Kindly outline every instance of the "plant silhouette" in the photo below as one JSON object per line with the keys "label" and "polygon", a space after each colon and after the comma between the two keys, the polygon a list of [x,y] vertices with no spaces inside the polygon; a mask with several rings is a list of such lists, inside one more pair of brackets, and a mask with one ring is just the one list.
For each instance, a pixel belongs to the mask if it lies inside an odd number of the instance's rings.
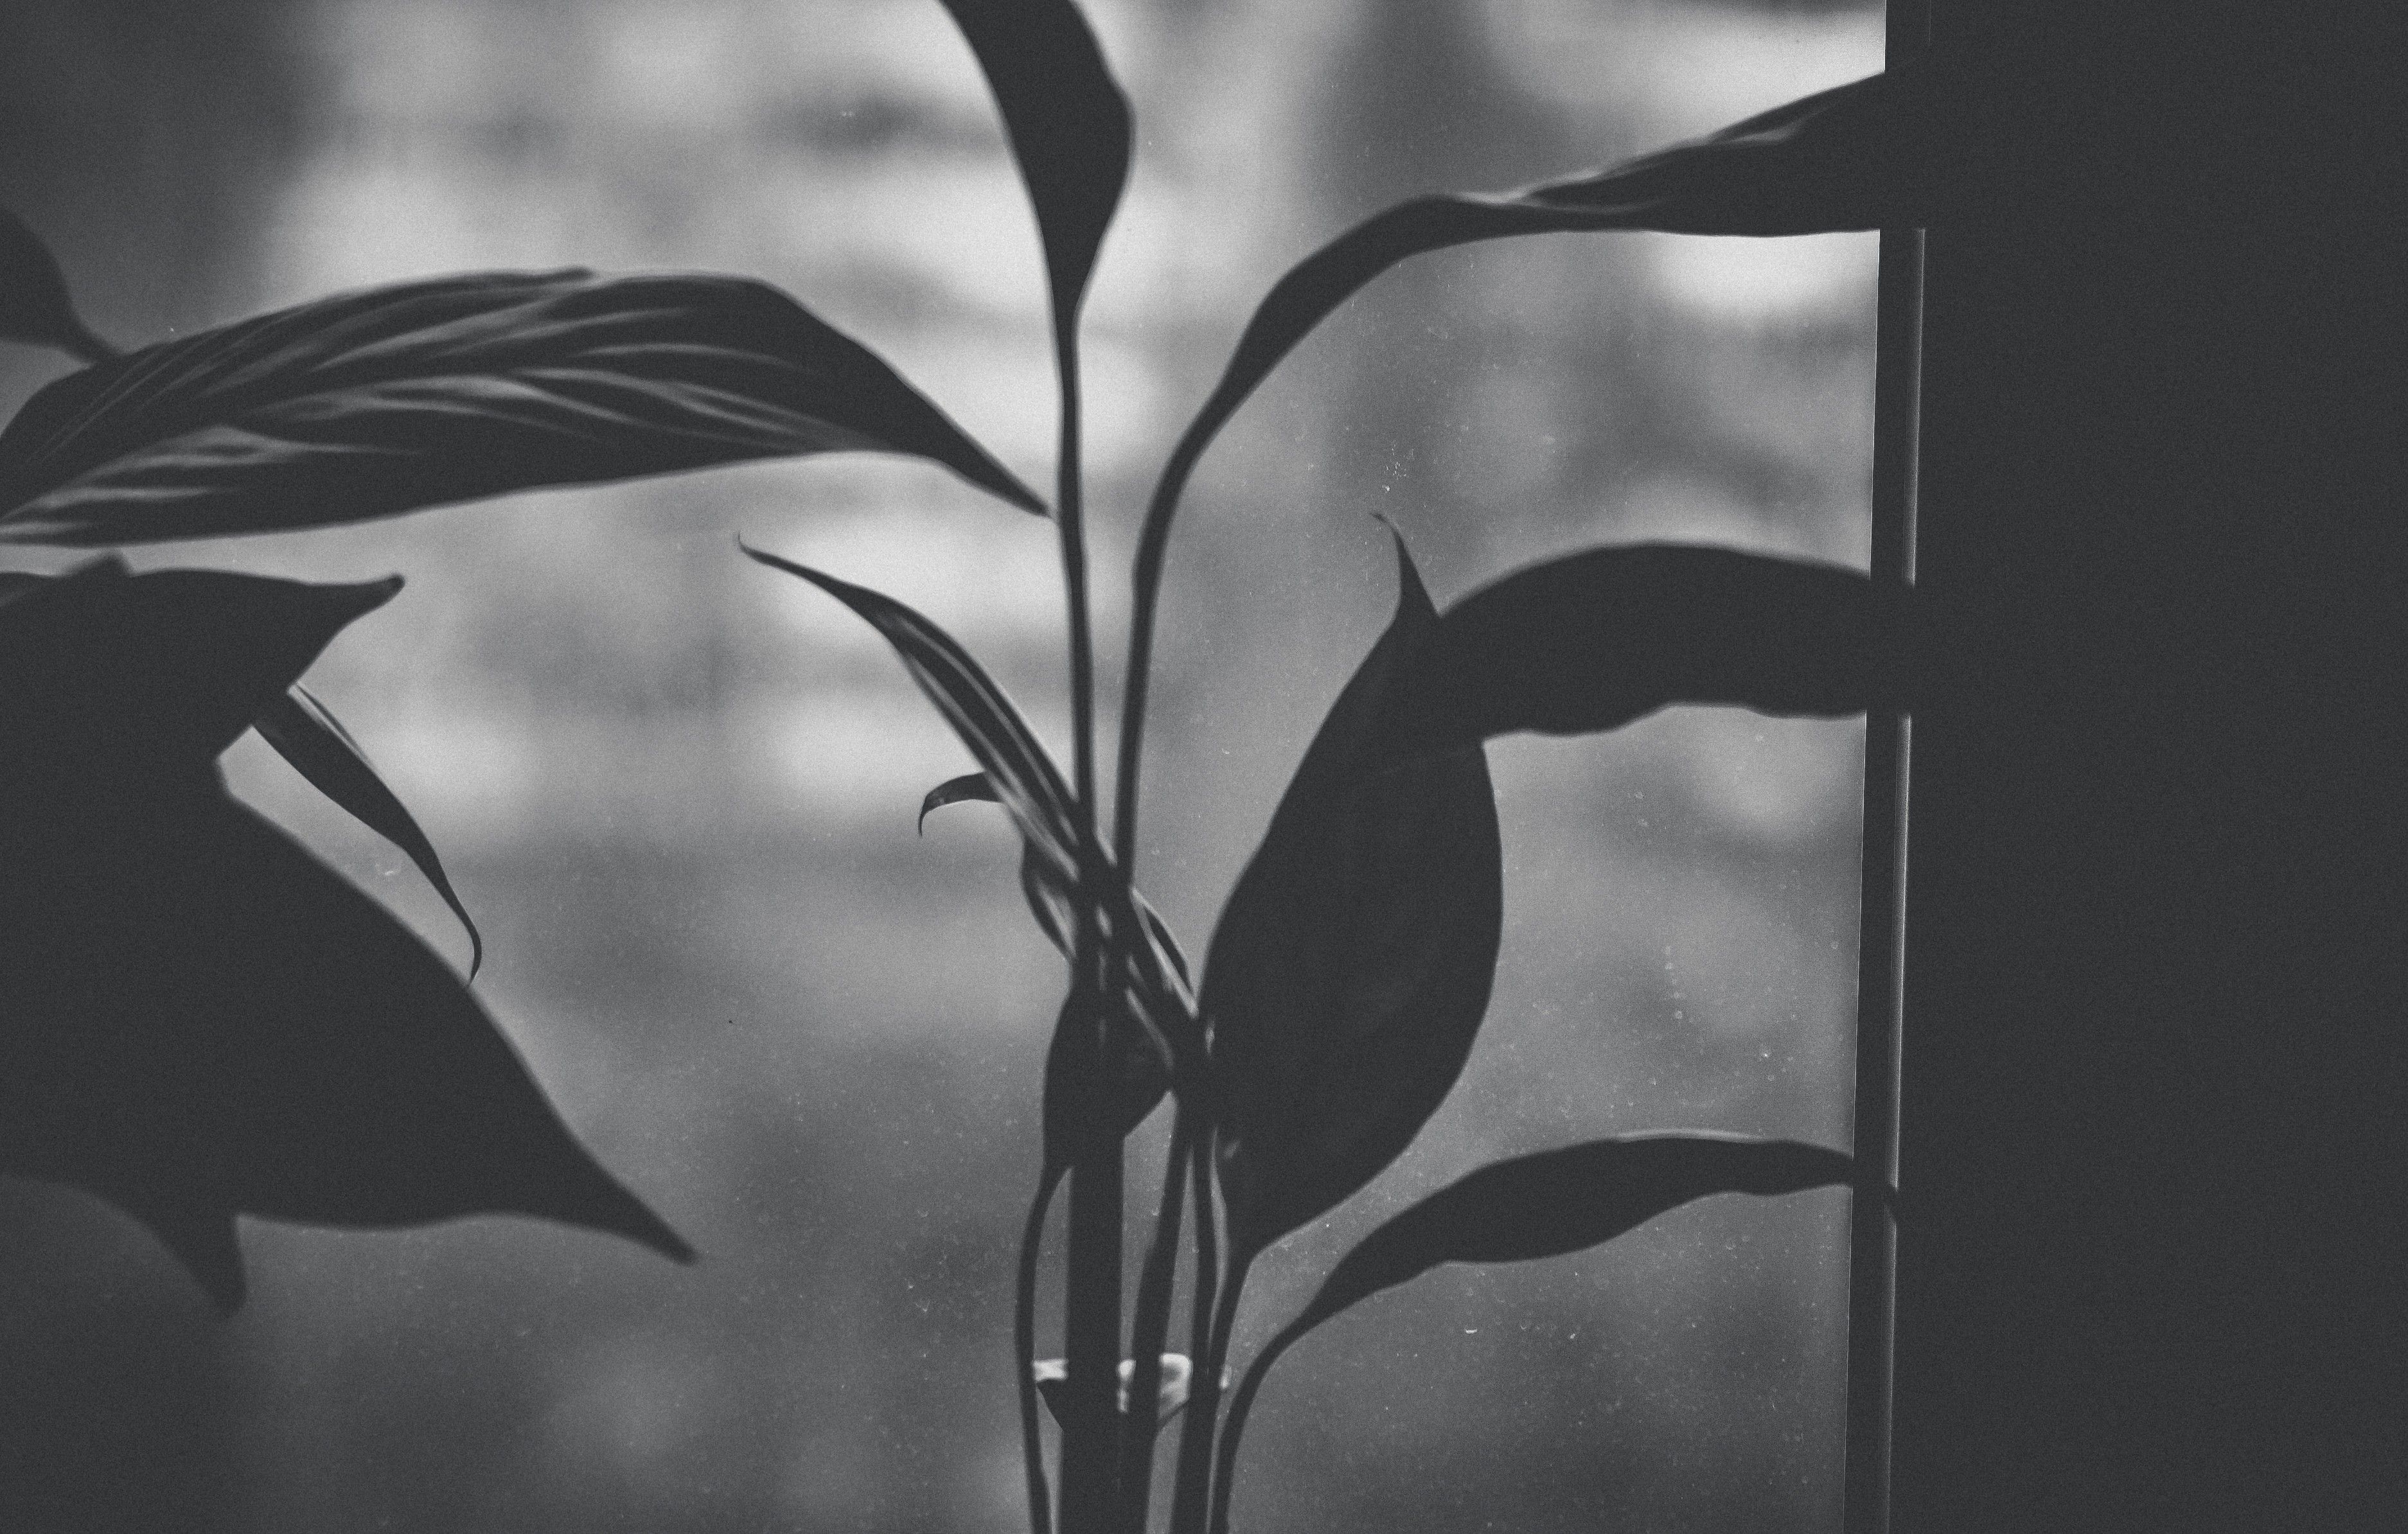
{"label": "plant silhouette", "polygon": [[[744,553],[835,598],[879,630],[982,768],[928,790],[920,813],[968,800],[999,804],[1024,840],[1023,889],[1069,972],[1044,1068],[1045,1149],[1019,1268],[1015,1361],[1032,1527],[1082,1534],[1144,1529],[1167,1374],[1185,1381],[1172,1530],[1227,1527],[1241,1421],[1272,1360],[1322,1319],[1441,1262],[1532,1260],[1590,1247],[1691,1198],[1845,1183],[1881,1196],[1839,1151],[1700,1133],[1598,1142],[1490,1167],[1405,1211],[1346,1257],[1223,1409],[1221,1387],[1248,1268],[1266,1248],[1344,1202],[1397,1158],[1446,1097],[1476,1040],[1498,966],[1504,876],[1484,739],[1512,730],[1595,733],[1684,701],[1828,715],[1903,706],[1914,638],[1903,595],[1848,571],[1728,551],[1656,545],[1591,550],[1507,577],[1440,614],[1398,538],[1396,616],[1330,710],[1213,930],[1198,991],[1178,941],[1137,888],[1143,733],[1163,560],[1183,489],[1218,430],[1315,324],[1397,261],[1449,245],[1524,234],[1639,229],[1769,236],[1919,222],[1918,76],[1864,79],[1608,170],[1506,194],[1422,196],[1374,215],[1303,261],[1262,300],[1222,379],[1168,456],[1140,528],[1111,836],[1099,802],[1080,424],[1079,311],[1128,173],[1132,115],[1090,30],[1070,0],[945,0],[994,91],[1046,256],[1060,408],[1058,474],[1050,508],[870,351],[763,283],[729,277],[478,273],[347,294],[115,356],[75,317],[54,262],[17,220],[0,222],[0,334],[88,361],[36,395],[0,436],[0,539],[84,547],[329,526],[517,491],[847,449],[916,454],[1058,527],[1065,577],[1072,759],[1067,774],[969,652],[902,603],[760,549]],[[200,571],[134,575],[108,557],[62,577],[7,576],[0,589],[0,1169],[82,1185],[141,1218],[225,1307],[242,1297],[234,1214],[367,1226],[511,1211],[610,1231],[682,1260],[688,1247],[573,1141],[464,982],[378,907],[223,793],[215,756],[254,726],[324,793],[406,852],[467,922],[433,847],[300,675],[335,634],[393,595],[398,581],[322,587]],[[1151,1244],[1125,1318],[1121,1264],[1124,1140],[1168,1097],[1176,1114]],[[1050,1201],[1069,1187],[1064,1362],[1034,1359],[1033,1303]],[[1189,1355],[1164,1352],[1182,1248],[1195,1270]],[[1038,1422],[1039,1373],[1061,1432],[1057,1510]]]}

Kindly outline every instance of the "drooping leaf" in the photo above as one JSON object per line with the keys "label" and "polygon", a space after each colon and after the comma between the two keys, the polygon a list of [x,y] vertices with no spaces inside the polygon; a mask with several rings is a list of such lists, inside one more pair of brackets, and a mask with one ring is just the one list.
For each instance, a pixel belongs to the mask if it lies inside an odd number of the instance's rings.
{"label": "drooping leaf", "polygon": [[1042,503],[875,355],[766,284],[708,275],[606,278],[566,272],[477,274],[406,283],[324,299],[140,350],[49,384],[0,435],[0,536],[20,542],[112,544],[348,523],[513,491],[609,480],[779,455],[869,449],[924,455],[1023,509],[1042,512]]}
{"label": "drooping leaf", "polygon": [[1477,591],[1448,610],[1383,702],[1375,760],[1383,761],[1521,730],[1567,735],[1612,729],[1674,703],[1733,704],[1777,715],[1838,716],[1904,702],[1910,639],[1904,594],[1876,587],[1865,575],[1842,567],[1697,546],[1643,544],[1596,549],[1530,566]]}
{"label": "drooping leaf", "polygon": [[0,338],[52,347],[88,362],[99,362],[114,354],[114,349],[92,332],[74,308],[60,265],[36,234],[12,210],[0,207]]}
{"label": "drooping leaf", "polygon": [[968,42],[995,96],[1038,220],[1057,324],[1066,326],[1077,310],[1126,179],[1131,150],[1132,120],[1127,100],[1112,79],[1092,31],[1073,0],[943,0]]}
{"label": "drooping leaf", "polygon": [[[1024,839],[1022,884],[1040,927],[1067,953],[1071,951],[1078,884],[1074,801],[1058,769],[1010,699],[962,646],[922,614],[881,594],[740,544],[748,557],[819,586],[877,628],[895,649],[913,679],[984,769],[985,787],[1011,816]],[[1172,1058],[1198,1053],[1195,1005],[1184,982],[1185,965],[1165,924],[1136,896],[1150,941],[1133,945],[1125,1004],[1113,1013],[1114,1080],[1093,1088],[1074,1070],[1076,1033],[1067,1001],[1048,1054],[1046,1123],[1049,1157],[1072,1131],[1125,1134],[1157,1105],[1170,1085]],[[1098,912],[1108,937],[1115,926],[1112,902]],[[1109,1104],[1091,1112],[1086,1104]]]}
{"label": "drooping leaf", "polygon": [[[1369,1296],[1446,1263],[1512,1262],[1563,1255],[1604,1243],[1684,1203],[1719,1193],[1777,1195],[1855,1182],[1855,1163],[1845,1153],[1800,1142],[1692,1132],[1617,1137],[1503,1161],[1480,1168],[1383,1223],[1337,1265],[1288,1332],[1297,1336]],[[1885,1197],[1886,1189],[1864,1190]]]}
{"label": "drooping leaf", "polygon": [[0,622],[0,781],[77,783],[146,773],[159,766],[208,760],[233,742],[349,623],[390,599],[401,588],[400,577],[355,584],[322,585],[212,571],[171,570],[133,577],[121,559],[109,555],[22,590]]}
{"label": "drooping leaf", "polygon": [[676,1257],[685,1245],[579,1148],[466,985],[392,916],[225,794],[212,759],[348,620],[391,595],[391,584],[326,588],[205,571],[131,576],[110,559],[19,594],[0,607],[0,715],[14,723],[0,767],[0,1171],[75,1184],[118,1203],[157,1233],[226,1308],[242,1294],[232,1220],[236,1211],[334,1226],[391,1226],[483,1211],[524,1212],[623,1234]]}
{"label": "drooping leaf", "polygon": [[1917,173],[1923,77],[1900,69],[1810,95],[1696,140],[1637,157],[1607,169],[1504,194],[1430,194],[1390,207],[1338,237],[1283,276],[1257,307],[1219,381],[1170,454],[1155,499],[1173,503],[1211,439],[1281,360],[1329,313],[1387,268],[1415,254],[1502,237],[1576,231],[1648,230],[1711,235],[1779,236],[1921,223],[1925,178]]}
{"label": "drooping leaf", "polygon": [[1422,758],[1367,781],[1363,766],[1373,723],[1392,684],[1438,620],[1400,538],[1398,607],[1391,624],[1333,705],[1227,903],[1208,953],[1200,1006],[1209,1028],[1219,1095],[1219,1175],[1228,1211],[1232,1260],[1239,1263],[1358,1190],[1400,1153],[1445,1097],[1463,1067],[1489,997],[1501,931],[1501,856],[1494,797],[1484,754],[1477,743]]}
{"label": "drooping leaf", "polygon": [[917,828],[924,833],[925,817],[936,809],[964,801],[1000,802],[999,796],[985,773],[978,772],[956,777],[936,786],[924,796],[918,814]]}
{"label": "drooping leaf", "polygon": [[254,729],[291,765],[331,800],[406,853],[433,886],[466,931],[472,945],[471,980],[481,965],[481,937],[452,884],[432,844],[405,806],[381,779],[361,747],[321,700],[297,683],[287,694],[271,701],[253,721]]}
{"label": "drooping leaf", "polygon": [[1075,889],[1078,878],[1075,855],[1066,850],[1073,834],[1072,797],[1060,773],[1014,705],[970,655],[942,629],[909,607],[873,591],[739,543],[740,550],[755,562],[808,581],[838,599],[878,630],[891,644],[916,683],[969,750],[987,777],[989,786],[1052,875]]}

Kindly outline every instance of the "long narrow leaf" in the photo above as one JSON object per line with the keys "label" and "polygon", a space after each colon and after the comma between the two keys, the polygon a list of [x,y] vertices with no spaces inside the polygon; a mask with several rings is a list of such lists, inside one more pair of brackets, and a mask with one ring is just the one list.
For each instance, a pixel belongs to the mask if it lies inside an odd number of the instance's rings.
{"label": "long narrow leaf", "polygon": [[[1606,1140],[1502,1162],[1481,1168],[1410,1208],[1374,1231],[1335,1268],[1304,1311],[1258,1352],[1236,1395],[1219,1444],[1209,1527],[1216,1534],[1226,1534],[1237,1452],[1251,1408],[1273,1364],[1310,1330],[1360,1300],[1445,1263],[1517,1261],[1566,1254],[1603,1243],[1681,1204],[1719,1193],[1780,1194],[1856,1181],[1853,1160],[1843,1153],[1800,1143],[1694,1132]],[[1858,1187],[1859,1196],[1889,1197],[1887,1187]]]}
{"label": "long narrow leaf", "polygon": [[[740,544],[749,558],[818,585],[885,636],[913,679],[982,767],[985,782],[975,797],[991,793],[1011,816],[1024,840],[1023,886],[1040,926],[1066,953],[1070,951],[1078,881],[1071,796],[1061,774],[1015,706],[966,650],[924,615],[879,593]],[[1048,1055],[1048,1155],[1075,1125],[1115,1125],[1124,1134],[1157,1104],[1170,1085],[1174,1059],[1197,1056],[1200,1033],[1184,981],[1184,961],[1159,918],[1136,896],[1150,941],[1132,945],[1133,968],[1127,1005],[1113,1011],[1115,1081],[1090,1084],[1068,1075],[1067,1034],[1081,1024],[1066,1011]],[[1115,918],[1110,902],[1101,913],[1108,934]],[[1090,1101],[1108,1105],[1090,1113]]]}
{"label": "long narrow leaf", "polygon": [[1733,704],[1773,714],[1836,716],[1904,702],[1910,644],[1905,599],[1853,570],[1707,547],[1647,544],[1597,549],[1525,568],[1469,595],[1445,613],[1383,701],[1374,758],[1385,761],[1520,730],[1566,735],[1612,729],[1674,703]]}
{"label": "long narrow leaf", "polygon": [[445,872],[435,848],[406,807],[382,780],[360,746],[322,702],[297,683],[287,694],[270,702],[253,721],[254,729],[299,773],[327,797],[408,856],[466,929],[472,945],[471,980],[481,967],[482,938]]}
{"label": "long narrow leaf", "polygon": [[1437,616],[1399,538],[1398,607],[1392,624],[1334,704],[1226,906],[1209,953],[1200,1004],[1210,1030],[1220,1103],[1219,1173],[1227,1208],[1234,1266],[1357,1191],[1400,1153],[1446,1096],[1463,1067],[1488,1001],[1501,933],[1501,855],[1493,790],[1479,744],[1421,758],[1365,781],[1370,730],[1392,681],[1437,624]]}
{"label": "long narrow leaf", "polygon": [[1041,502],[875,355],[766,284],[708,275],[604,278],[566,272],[456,276],[336,296],[141,350],[50,383],[0,433],[0,538],[27,542],[108,544],[340,524],[519,490],[609,480],[779,455],[870,449],[927,456],[1018,507],[1041,512]]}
{"label": "long narrow leaf", "polygon": [[1282,359],[1327,315],[1384,270],[1415,254],[1504,237],[1559,232],[1647,230],[1718,235],[1778,236],[1921,223],[1923,179],[1914,173],[1922,78],[1896,70],[1802,98],[1701,138],[1641,156],[1598,172],[1501,194],[1444,194],[1416,197],[1385,209],[1332,240],[1279,280],[1253,315],[1221,379],[1170,454],[1155,501],[1172,504],[1210,441]]}
{"label": "long narrow leaf", "polygon": [[1476,1170],[1383,1224],[1337,1265],[1290,1329],[1298,1335],[1373,1294],[1402,1283],[1441,1264],[1523,1261],[1566,1254],[1604,1243],[1682,1204],[1722,1192],[1773,1196],[1855,1181],[1855,1163],[1845,1153],[1800,1142],[1693,1132],[1612,1138],[1507,1160]]}
{"label": "long narrow leaf", "polygon": [[1131,151],[1132,118],[1126,99],[1111,78],[1092,31],[1073,0],[943,0],[989,80],[1035,212],[1044,251],[1057,325],[1075,315],[1125,182]]}
{"label": "long narrow leaf", "polygon": [[0,338],[52,347],[88,362],[97,363],[114,354],[114,349],[92,332],[75,309],[60,265],[36,234],[12,210],[0,207]]}

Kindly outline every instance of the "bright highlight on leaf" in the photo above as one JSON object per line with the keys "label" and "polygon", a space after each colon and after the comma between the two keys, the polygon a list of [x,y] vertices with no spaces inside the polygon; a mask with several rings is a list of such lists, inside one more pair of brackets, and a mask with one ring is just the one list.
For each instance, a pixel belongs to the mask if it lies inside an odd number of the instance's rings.
{"label": "bright highlight on leaf", "polygon": [[74,308],[64,277],[53,254],[27,224],[11,210],[0,207],[0,339],[53,347],[88,363],[97,363],[115,354],[115,349],[92,332]]}
{"label": "bright highlight on leaf", "polygon": [[1568,735],[1612,729],[1676,702],[1741,705],[1770,714],[1835,716],[1905,703],[1912,648],[1905,593],[1879,588],[1855,570],[1710,547],[1646,544],[1595,549],[1526,568],[1477,591],[1443,614],[1383,701],[1373,760],[1386,762],[1521,730]]}
{"label": "bright highlight on leaf", "polygon": [[405,806],[380,777],[360,746],[322,702],[297,682],[287,695],[271,701],[253,721],[254,729],[303,776],[327,797],[408,855],[460,922],[473,944],[469,975],[473,979],[481,966],[482,939],[452,884],[432,844]]}
{"label": "bright highlight on leaf", "polygon": [[448,277],[332,297],[137,351],[60,380],[40,391],[0,436],[0,538],[21,542],[114,544],[348,523],[515,491],[610,480],[781,455],[870,449],[928,457],[1023,509],[1042,512],[1043,503],[875,355],[764,283],[708,275],[603,278],[574,271]]}
{"label": "bright highlight on leaf", "polygon": [[1201,1004],[1210,1029],[1221,1106],[1219,1169],[1237,1264],[1362,1188],[1404,1149],[1457,1080],[1487,1005],[1501,934],[1501,855],[1494,797],[1484,753],[1476,742],[1366,780],[1372,728],[1391,688],[1439,621],[1400,538],[1397,541],[1399,592],[1393,622],[1333,705],[1227,903],[1209,951]]}
{"label": "bright highlight on leaf", "polygon": [[0,592],[0,715],[12,721],[0,764],[0,1171],[78,1185],[112,1201],[148,1225],[226,1309],[243,1295],[235,1213],[353,1226],[394,1226],[486,1211],[533,1214],[621,1234],[681,1260],[691,1250],[579,1146],[461,980],[390,914],[225,794],[213,759],[351,620],[390,596],[397,581],[336,588],[205,571],[133,575],[106,559],[66,577]]}

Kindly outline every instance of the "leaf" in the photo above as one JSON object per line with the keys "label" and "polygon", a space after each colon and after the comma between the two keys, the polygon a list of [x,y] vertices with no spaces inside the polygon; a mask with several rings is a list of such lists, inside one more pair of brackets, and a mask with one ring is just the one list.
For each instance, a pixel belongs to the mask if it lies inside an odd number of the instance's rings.
{"label": "leaf", "polygon": [[1567,1254],[1606,1242],[1680,1205],[1721,1192],[1775,1195],[1856,1181],[1855,1164],[1847,1154],[1800,1142],[1691,1132],[1611,1138],[1493,1164],[1472,1172],[1384,1223],[1338,1264],[1284,1337],[1287,1341],[1364,1298],[1446,1263],[1513,1262]]}
{"label": "leaf", "polygon": [[52,347],[88,362],[98,362],[114,354],[114,349],[92,332],[74,309],[63,272],[52,253],[29,226],[9,208],[0,208],[0,338]]}
{"label": "leaf", "polygon": [[785,454],[873,449],[927,456],[1020,508],[1041,512],[1043,504],[875,355],[764,283],[709,275],[603,278],[574,271],[454,276],[335,296],[140,350],[46,386],[0,436],[0,535],[18,542],[112,544],[352,523],[514,491],[609,480]]}
{"label": "leaf", "polygon": [[[881,594],[738,543],[749,558],[818,585],[878,629],[982,768],[986,788],[1011,816],[1024,839],[1022,884],[1040,927],[1067,953],[1070,952],[1078,882],[1073,800],[1062,775],[1008,696],[961,646],[924,615]],[[1200,1054],[1200,1034],[1184,982],[1185,963],[1161,919],[1136,896],[1150,941],[1131,946],[1132,970],[1125,1006],[1113,1016],[1116,1081],[1109,1085],[1110,1111],[1097,1117],[1081,1106],[1096,1100],[1072,1070],[1076,1033],[1067,1000],[1047,1055],[1047,1155],[1092,1128],[1126,1134],[1168,1091],[1174,1057]],[[1100,914],[1108,936],[1113,927],[1111,902]]]}
{"label": "leaf", "polygon": [[1232,1261],[1238,1264],[1358,1190],[1400,1153],[1445,1097],[1462,1068],[1488,1001],[1501,930],[1501,855],[1493,794],[1484,753],[1475,743],[1362,781],[1370,727],[1394,680],[1438,621],[1401,539],[1398,539],[1398,599],[1392,624],[1334,703],[1226,907],[1208,955],[1201,998],[1221,1097],[1219,1174],[1228,1211]]}
{"label": "leaf", "polygon": [[481,965],[481,937],[445,873],[435,849],[406,807],[383,781],[357,742],[318,698],[296,683],[289,693],[271,701],[252,722],[259,734],[314,787],[408,855],[458,919],[472,941],[470,974],[472,981]]}
{"label": "leaf", "polygon": [[1595,549],[1526,568],[1476,592],[1447,611],[1383,703],[1375,758],[1383,761],[1521,730],[1567,735],[1612,729],[1674,703],[1736,704],[1776,715],[1842,715],[1904,701],[1906,594],[1876,588],[1865,575],[1843,568],[1704,547],[1643,544]]}
{"label": "leaf", "polygon": [[872,625],[890,642],[914,681],[976,758],[998,801],[1009,811],[1050,875],[1076,888],[1076,857],[1067,851],[1073,824],[1071,795],[1060,773],[1010,699],[956,641],[915,610],[882,595],[740,543],[739,550],[757,563],[805,580],[834,596]]}
{"label": "leaf", "polygon": [[0,715],[9,725],[0,736],[0,783],[84,782],[149,773],[167,765],[208,761],[229,745],[295,680],[343,626],[388,600],[402,586],[399,577],[358,584],[322,585],[213,571],[174,570],[131,576],[122,561],[108,555],[57,579],[39,578],[0,611]]}
{"label": "leaf", "polygon": [[998,795],[985,773],[980,772],[953,778],[930,790],[924,798],[918,816],[918,829],[924,833],[925,817],[934,810],[955,803],[968,801],[1000,802]]}
{"label": "leaf", "polygon": [[[391,594],[391,583],[337,588],[191,570],[136,576],[105,559],[0,605],[0,718],[39,721],[31,734],[11,728],[0,775],[0,1171],[79,1185],[122,1205],[168,1243],[225,1308],[239,1303],[242,1278],[231,1226],[236,1211],[318,1224],[383,1226],[492,1211],[528,1213],[615,1232],[682,1259],[690,1250],[576,1144],[471,993],[426,947],[384,910],[225,794],[212,759],[346,621]],[[162,681],[200,685],[190,697]]]}
{"label": "leaf", "polygon": [[1779,236],[1924,222],[1915,143],[1925,86],[1921,76],[1901,69],[1810,95],[1698,139],[1627,160],[1605,170],[1501,194],[1448,194],[1419,196],[1381,211],[1321,248],[1275,283],[1253,315],[1219,382],[1172,451],[1154,499],[1172,504],[1211,439],[1280,361],[1331,311],[1386,269],[1415,254],[1498,237],[1558,232],[1644,230],[1718,235]]}
{"label": "leaf", "polygon": [[1067,327],[1080,306],[1101,243],[1125,183],[1131,152],[1132,119],[1127,101],[1111,78],[1093,33],[1072,0],[943,0],[968,42],[995,96],[1034,209],[1045,255],[1057,327]]}

